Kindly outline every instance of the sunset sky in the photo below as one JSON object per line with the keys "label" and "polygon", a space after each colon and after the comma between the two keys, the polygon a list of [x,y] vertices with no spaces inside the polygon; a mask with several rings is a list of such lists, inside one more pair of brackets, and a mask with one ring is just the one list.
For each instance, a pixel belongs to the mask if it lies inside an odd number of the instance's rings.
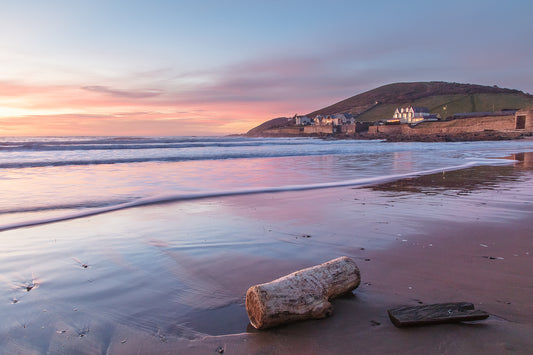
{"label": "sunset sky", "polygon": [[533,93],[533,4],[530,0],[384,1],[276,1],[226,1],[46,0],[0,0],[0,136],[37,135],[209,135],[242,133],[271,118],[307,113],[379,86],[395,82],[440,80],[507,87]]}

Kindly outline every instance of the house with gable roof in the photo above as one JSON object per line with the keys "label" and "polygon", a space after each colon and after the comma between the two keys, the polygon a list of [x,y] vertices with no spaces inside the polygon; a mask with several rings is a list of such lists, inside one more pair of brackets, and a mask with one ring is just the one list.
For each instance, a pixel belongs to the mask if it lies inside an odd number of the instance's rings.
{"label": "house with gable roof", "polygon": [[324,116],[319,115],[315,116],[314,121],[314,125],[326,125],[339,126],[346,125],[355,124],[355,118],[351,115],[347,113],[338,113],[340,114],[335,114]]}
{"label": "house with gable roof", "polygon": [[332,124],[335,125],[346,125],[355,124],[355,118],[351,115],[347,113],[341,113],[337,114],[331,115]]}
{"label": "house with gable roof", "polygon": [[309,125],[313,124],[313,119],[307,116],[300,116],[296,114],[294,117],[295,123],[297,125]]}
{"label": "house with gable roof", "polygon": [[426,107],[418,107],[411,106],[407,107],[402,107],[396,108],[392,118],[391,123],[395,121],[400,123],[415,124],[425,120],[428,121],[433,121],[438,120],[437,115],[432,115]]}

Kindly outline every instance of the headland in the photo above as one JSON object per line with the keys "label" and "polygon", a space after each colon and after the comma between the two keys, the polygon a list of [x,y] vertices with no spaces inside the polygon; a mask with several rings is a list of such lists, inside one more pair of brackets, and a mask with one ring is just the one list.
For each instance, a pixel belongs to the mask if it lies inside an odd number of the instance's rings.
{"label": "headland", "polygon": [[390,84],[350,98],[327,107],[304,115],[297,114],[292,117],[282,117],[270,120],[249,131],[246,136],[290,137],[299,136],[363,139],[384,139],[388,141],[461,141],[518,139],[533,135],[533,96],[517,90],[478,85],[436,82],[426,83],[406,83]]}

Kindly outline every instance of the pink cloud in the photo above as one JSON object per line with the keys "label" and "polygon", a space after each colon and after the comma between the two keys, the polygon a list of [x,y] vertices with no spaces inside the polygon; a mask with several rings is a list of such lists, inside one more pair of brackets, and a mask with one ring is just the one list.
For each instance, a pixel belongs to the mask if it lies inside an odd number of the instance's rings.
{"label": "pink cloud", "polygon": [[[9,127],[12,134],[66,134],[67,129],[72,134],[124,134],[132,127],[145,127],[147,132],[154,132],[161,128],[160,134],[187,134],[191,132],[217,134],[240,133],[245,132],[267,119],[285,113],[288,108],[285,102],[276,104],[270,101],[250,100],[237,96],[234,101],[227,99],[228,93],[217,93],[214,87],[206,91],[204,87],[192,88],[185,92],[156,89],[118,89],[102,85],[89,86],[45,85],[32,85],[22,82],[0,82],[0,93],[6,92],[11,95],[4,95],[4,100],[0,99],[0,106],[24,111],[28,114],[13,115],[4,113],[10,111],[0,109],[0,123],[5,127]],[[226,100],[216,95],[226,95]],[[212,95],[205,95],[210,90]]]}
{"label": "pink cloud", "polygon": [[143,91],[135,90],[124,90],[114,89],[107,86],[102,86],[96,85],[94,86],[85,86],[81,87],[82,90],[86,90],[88,91],[100,93],[108,95],[128,98],[137,99],[148,98],[158,96],[162,94],[162,90],[141,90]]}
{"label": "pink cloud", "polygon": [[[28,114],[11,117],[23,125],[23,132],[35,131],[31,126],[49,129],[63,127],[64,121],[81,131],[89,126],[94,135],[100,126],[101,134],[118,134],[132,127],[144,126],[147,130],[164,129],[160,134],[185,134],[189,132],[232,133],[243,133],[270,118],[308,112],[335,101],[334,93],[328,94],[325,89],[335,85],[334,79],[322,80],[326,69],[324,57],[288,57],[274,60],[251,61],[209,72],[190,73],[186,76],[176,76],[165,79],[159,76],[172,74],[165,70],[146,73],[155,75],[154,82],[165,83],[164,88],[157,85],[129,87],[123,84],[120,88],[108,85],[31,85],[24,82],[0,82],[0,93],[9,92],[13,101],[7,102],[14,108],[27,110]],[[0,109],[0,120],[5,122],[6,118]]]}

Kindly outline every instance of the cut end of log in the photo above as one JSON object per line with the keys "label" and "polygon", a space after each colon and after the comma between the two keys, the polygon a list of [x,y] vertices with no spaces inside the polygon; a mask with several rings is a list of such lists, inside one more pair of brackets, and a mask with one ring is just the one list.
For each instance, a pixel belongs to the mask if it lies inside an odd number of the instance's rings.
{"label": "cut end of log", "polygon": [[255,328],[259,329],[263,327],[263,319],[262,315],[266,313],[264,311],[262,308],[263,303],[260,298],[260,295],[258,295],[258,291],[256,286],[252,286],[247,292],[246,297],[246,307],[250,322]]}
{"label": "cut end of log", "polygon": [[341,257],[320,265],[298,271],[268,283],[253,286],[248,289],[246,296],[246,308],[250,322],[256,329],[263,329],[299,320],[324,318],[333,314],[333,307],[328,300],[351,291],[360,284],[360,272],[354,261],[347,257]]}

